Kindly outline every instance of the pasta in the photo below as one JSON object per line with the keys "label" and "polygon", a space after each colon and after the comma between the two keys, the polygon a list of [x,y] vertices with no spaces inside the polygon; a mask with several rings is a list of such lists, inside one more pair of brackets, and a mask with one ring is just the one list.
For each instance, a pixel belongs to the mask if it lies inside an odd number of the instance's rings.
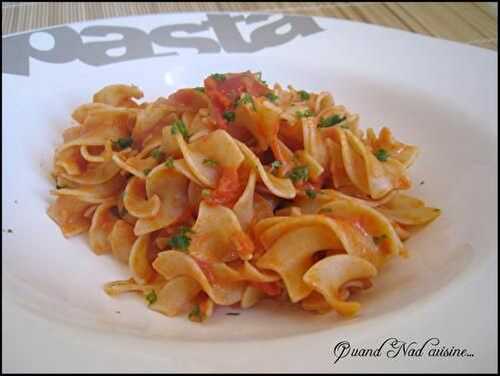
{"label": "pasta", "polygon": [[130,278],[107,283],[103,289],[111,296],[129,292],[142,294],[149,308],[167,316],[187,314],[191,321],[201,322],[213,315],[219,305],[250,309],[264,299],[278,299],[301,305],[304,310],[319,313],[334,311],[343,316],[357,315],[362,305],[351,297],[370,287],[387,262],[396,257],[409,255],[404,242],[419,228],[436,219],[441,211],[403,192],[412,187],[408,169],[415,161],[419,149],[396,139],[389,128],[383,127],[377,135],[371,128],[364,132],[359,128],[359,115],[351,113],[327,92],[314,93],[276,84],[271,88],[255,72],[212,74],[205,79],[203,87],[182,89],[165,98],[139,103],[144,93],[134,85],[112,85],[104,87],[93,96],[93,102],[82,105],[72,112],[73,125],[63,133],[64,143],[55,150],[53,173],[56,189],[51,192],[56,198],[47,210],[66,238],[88,232],[90,248],[98,255],[108,253],[129,266]]}

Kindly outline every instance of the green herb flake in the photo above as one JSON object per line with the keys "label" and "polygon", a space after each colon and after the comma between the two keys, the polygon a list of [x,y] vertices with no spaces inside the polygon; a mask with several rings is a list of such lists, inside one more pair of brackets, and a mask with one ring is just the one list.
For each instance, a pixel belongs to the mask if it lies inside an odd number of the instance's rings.
{"label": "green herb flake", "polygon": [[387,239],[387,235],[385,234],[380,235],[382,236],[373,236],[373,240],[376,245],[380,244],[383,241]]}
{"label": "green herb flake", "polygon": [[388,152],[384,149],[378,149],[375,153],[376,158],[380,161],[384,162],[388,160],[389,156]]}
{"label": "green herb flake", "polygon": [[133,142],[133,139],[130,137],[126,138],[120,138],[117,140],[112,142],[112,145],[114,149],[122,150],[132,146]]}
{"label": "green herb flake", "polygon": [[262,79],[262,72],[257,72],[255,73],[254,74],[255,78],[260,82],[265,85],[268,83],[266,81]]}
{"label": "green herb flake", "polygon": [[272,92],[270,92],[265,95],[265,96],[268,100],[274,103],[277,101],[278,98],[279,97]]}
{"label": "green herb flake", "polygon": [[224,119],[229,122],[233,122],[235,119],[235,112],[231,111],[225,111],[223,114]]}
{"label": "green herb flake", "polygon": [[217,81],[223,81],[227,78],[226,77],[224,74],[214,73],[216,74],[212,74],[210,77]]}
{"label": "green herb flake", "polygon": [[245,104],[252,103],[253,101],[252,97],[248,94],[246,93],[242,95],[239,101],[240,104]]}
{"label": "green herb flake", "polygon": [[317,192],[311,189],[306,189],[305,192],[307,196],[311,199],[315,199],[317,195]]}
{"label": "green herb flake", "polygon": [[151,151],[150,156],[157,160],[162,160],[165,155],[160,149],[159,147]]}
{"label": "green herb flake", "polygon": [[300,181],[300,180],[307,181],[309,176],[308,166],[300,166],[293,168],[287,175],[287,177],[291,179],[294,183]]}
{"label": "green herb flake", "polygon": [[276,160],[271,163],[271,171],[274,171],[278,169],[282,166],[282,162],[278,160]]}
{"label": "green herb flake", "polygon": [[298,93],[301,99],[302,100],[304,101],[309,99],[310,98],[310,94],[303,90],[300,90]]}
{"label": "green herb flake", "polygon": [[204,87],[196,87],[193,89],[202,93],[205,93],[205,91]]}
{"label": "green herb flake", "polygon": [[346,117],[341,117],[340,115],[336,114],[326,118],[321,118],[318,125],[318,128],[326,128],[334,126],[340,123],[346,119]]}
{"label": "green herb flake", "polygon": [[147,168],[143,170],[144,175],[146,176],[150,173],[152,169],[148,168]]}
{"label": "green herb flake", "polygon": [[302,111],[296,111],[295,115],[299,118],[305,117],[309,117],[314,116],[314,112],[308,109],[307,110],[300,112]]}
{"label": "green herb flake", "polygon": [[238,102],[238,104],[246,105],[247,104],[252,104],[252,107],[255,112],[256,109],[255,104],[253,100],[252,96],[247,93],[244,93],[240,98]]}
{"label": "green herb flake", "polygon": [[145,299],[148,301],[148,305],[150,305],[156,302],[157,300],[157,296],[155,290],[151,290],[145,297]]}
{"label": "green herb flake", "polygon": [[186,252],[191,242],[191,239],[185,235],[176,235],[171,238],[170,238],[168,243],[171,248],[175,249]]}
{"label": "green herb flake", "polygon": [[167,158],[164,164],[165,167],[169,168],[173,168],[174,166],[174,160],[171,156]]}
{"label": "green herb flake", "polygon": [[185,226],[181,226],[178,230],[177,234],[173,236],[169,239],[168,244],[171,248],[186,252],[188,250],[191,240],[186,234],[190,233],[194,233],[193,232],[189,227]]}
{"label": "green herb flake", "polygon": [[188,316],[189,320],[197,322],[201,322],[202,320],[202,316],[200,306],[197,304],[196,304]]}
{"label": "green herb flake", "polygon": [[211,167],[215,167],[219,164],[218,163],[216,160],[210,159],[204,159],[203,161],[203,165],[205,165]]}
{"label": "green herb flake", "polygon": [[184,138],[186,141],[189,137],[189,134],[186,126],[182,120],[177,120],[172,124],[171,133],[173,135],[180,133]]}
{"label": "green herb flake", "polygon": [[211,190],[209,189],[202,189],[201,194],[201,196],[205,198],[210,197],[211,193]]}

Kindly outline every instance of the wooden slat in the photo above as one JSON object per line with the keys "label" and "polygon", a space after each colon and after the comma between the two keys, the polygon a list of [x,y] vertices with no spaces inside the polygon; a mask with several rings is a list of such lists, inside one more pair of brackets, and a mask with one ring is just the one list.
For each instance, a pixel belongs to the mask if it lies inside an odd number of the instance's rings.
{"label": "wooden slat", "polygon": [[475,2],[474,5],[483,11],[483,12],[496,20],[497,18],[497,13],[491,5],[487,5],[487,3]]}
{"label": "wooden slat", "polygon": [[497,24],[496,20],[489,15],[484,12],[473,4],[464,4],[466,5],[452,3],[446,5],[462,18],[462,20],[471,26],[486,37],[489,38],[493,38],[497,36]]}
{"label": "wooden slat", "polygon": [[384,4],[384,6],[376,7],[368,7],[361,5],[356,5],[355,8],[362,17],[368,22],[374,24],[390,27],[397,28],[403,30],[410,31],[414,31],[409,25],[404,23],[402,19],[398,17],[388,8],[387,4]]}
{"label": "wooden slat", "polygon": [[338,18],[375,24],[471,44],[485,48],[497,50],[497,20],[495,8],[485,3],[468,3],[464,2],[442,3],[378,3],[314,2],[259,2],[255,3],[245,2],[113,2],[60,3],[48,2],[33,3],[26,2],[3,2],[2,7],[2,33],[5,34],[56,25],[82,21],[125,16],[177,12],[239,11],[276,12]]}
{"label": "wooden slat", "polygon": [[386,3],[388,9],[394,13],[396,17],[398,17],[401,21],[403,23],[407,25],[408,29],[421,34],[428,35],[432,35],[432,32],[419,22],[413,15],[403,8],[400,4],[394,3]]}
{"label": "wooden slat", "polygon": [[475,29],[465,22],[455,13],[450,10],[446,5],[429,5],[420,7],[412,6],[405,4],[400,4],[407,12],[412,14],[425,28],[432,32],[433,36],[458,41],[477,40],[485,37],[480,33]]}

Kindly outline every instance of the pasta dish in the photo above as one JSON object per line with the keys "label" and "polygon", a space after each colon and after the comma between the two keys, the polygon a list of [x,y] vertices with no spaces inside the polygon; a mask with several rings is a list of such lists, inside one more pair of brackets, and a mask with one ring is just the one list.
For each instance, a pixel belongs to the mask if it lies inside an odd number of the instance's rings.
{"label": "pasta dish", "polygon": [[211,74],[200,87],[185,88],[151,102],[140,102],[144,92],[134,85],[109,85],[96,92],[91,103],[80,105],[72,114],[72,125],[63,132],[63,144],[55,150],[53,173],[56,189],[51,192],[56,198],[47,210],[66,238],[87,232],[91,249],[98,255],[109,254],[129,266],[130,278],[106,283],[103,289],[111,296],[128,292],[141,293],[148,308],[169,316],[187,315],[190,320],[200,322],[211,316],[218,305],[249,309],[263,299],[275,299],[298,304],[305,310],[318,313],[334,311],[343,316],[357,315],[361,307],[355,296],[370,287],[390,259],[409,256],[404,242],[416,231],[439,216],[440,211],[403,192],[413,186],[407,171],[418,155],[418,147],[397,140],[389,128],[361,130],[359,126],[359,116],[336,102],[329,92],[315,93],[266,83],[258,72]]}

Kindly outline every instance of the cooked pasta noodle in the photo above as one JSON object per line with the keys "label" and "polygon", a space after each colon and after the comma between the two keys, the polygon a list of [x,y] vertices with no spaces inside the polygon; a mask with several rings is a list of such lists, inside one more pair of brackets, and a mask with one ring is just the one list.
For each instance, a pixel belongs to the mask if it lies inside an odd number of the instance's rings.
{"label": "cooked pasta noodle", "polygon": [[132,291],[142,294],[151,309],[168,316],[187,314],[192,321],[201,322],[212,315],[217,306],[238,306],[246,310],[264,299],[283,299],[317,313],[335,311],[344,317],[359,313],[361,303],[351,300],[351,295],[371,287],[373,280],[393,257],[409,255],[404,243],[416,229],[436,219],[441,211],[403,192],[412,186],[407,169],[417,159],[418,147],[398,141],[387,127],[382,128],[378,135],[371,128],[364,132],[359,128],[359,116],[338,105],[328,92],[315,93],[277,85],[271,88],[256,73],[212,74],[205,79],[203,87],[181,89],[169,96],[149,103],[138,103],[144,94],[137,86],[115,85],[104,87],[93,96],[93,102],[82,105],[72,112],[73,124],[63,134],[64,143],[55,150],[53,175],[57,186],[48,213],[67,237],[88,232],[90,246],[96,254],[108,253],[129,266],[130,279],[108,283],[103,287],[110,296]]}

